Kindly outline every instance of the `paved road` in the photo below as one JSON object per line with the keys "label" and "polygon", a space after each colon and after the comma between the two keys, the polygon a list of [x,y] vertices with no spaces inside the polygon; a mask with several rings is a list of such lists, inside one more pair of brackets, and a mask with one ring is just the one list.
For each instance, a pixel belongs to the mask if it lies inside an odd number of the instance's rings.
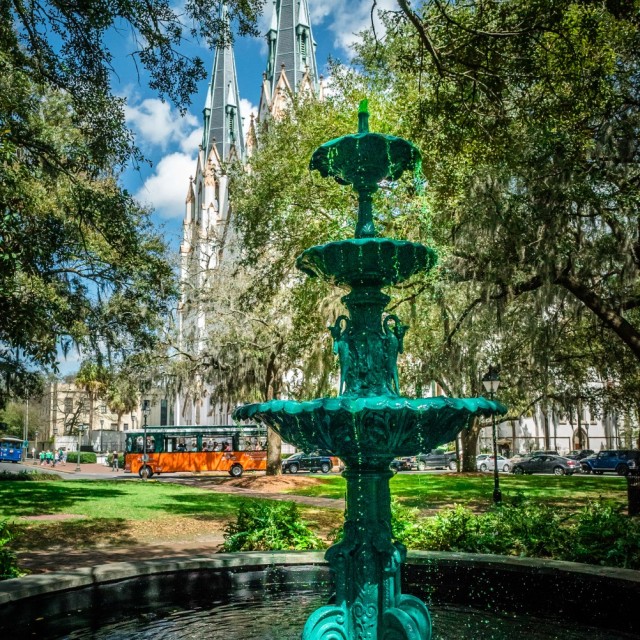
{"label": "paved road", "polygon": [[[15,473],[19,471],[34,470],[45,473],[53,473],[71,479],[100,479],[100,480],[117,478],[129,480],[140,480],[137,476],[126,474],[121,470],[116,474],[109,467],[99,464],[81,464],[81,471],[77,472],[75,463],[69,463],[65,466],[56,465],[56,467],[33,465],[32,461],[28,460],[27,464],[20,463],[16,464],[5,462],[0,462],[0,472],[6,471]],[[223,474],[216,476],[205,476],[197,474],[185,473],[183,474],[169,474],[156,478],[165,481],[179,480],[193,478],[205,479],[209,477],[218,478],[229,478],[228,474]],[[425,471],[401,471],[400,475],[438,475],[452,472],[446,470],[429,470]],[[616,474],[604,474],[600,476],[577,473],[574,477],[618,478]],[[484,472],[488,476],[494,472]],[[331,472],[331,476],[338,475]],[[506,475],[502,471],[500,475]]]}

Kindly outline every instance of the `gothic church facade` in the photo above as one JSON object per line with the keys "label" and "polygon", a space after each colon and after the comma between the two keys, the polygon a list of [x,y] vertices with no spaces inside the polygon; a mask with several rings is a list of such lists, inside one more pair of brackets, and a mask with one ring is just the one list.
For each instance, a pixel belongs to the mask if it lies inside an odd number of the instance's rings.
{"label": "gothic church facade", "polygon": [[[233,196],[229,192],[228,166],[236,162],[245,162],[257,145],[256,129],[252,113],[246,141],[240,111],[240,97],[233,46],[229,44],[216,50],[203,113],[203,134],[194,174],[188,184],[183,225],[183,238],[180,248],[180,273],[181,295],[178,307],[179,349],[197,359],[204,349],[205,337],[212,330],[202,301],[222,266],[234,260]],[[290,96],[301,91],[319,95],[321,90],[307,0],[273,0],[271,23],[266,35],[268,51],[258,110],[258,122],[277,117],[285,110]],[[230,413],[233,407],[224,406],[212,401],[206,383],[193,379],[176,396],[174,411],[176,425],[219,425],[231,423]],[[221,19],[228,20],[224,2],[221,7]]]}

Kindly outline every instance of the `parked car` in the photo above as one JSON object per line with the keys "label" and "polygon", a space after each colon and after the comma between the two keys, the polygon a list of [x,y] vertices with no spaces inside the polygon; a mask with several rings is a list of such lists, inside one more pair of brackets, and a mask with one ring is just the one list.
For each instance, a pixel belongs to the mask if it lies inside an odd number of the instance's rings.
{"label": "parked car", "polygon": [[311,472],[321,471],[323,473],[328,473],[333,468],[333,462],[331,458],[318,452],[306,453],[299,452],[282,461],[282,473],[288,472],[294,474],[301,470],[307,470]]}
{"label": "parked car", "polygon": [[[482,472],[494,470],[494,458],[492,454],[482,454],[477,457],[477,469]],[[509,472],[511,468],[511,461],[503,456],[498,454],[497,459],[497,466],[499,471]]]}
{"label": "parked car", "polygon": [[640,467],[640,450],[634,450],[626,449],[624,450],[604,450],[580,460],[583,472],[588,473],[601,474],[605,472],[613,472],[626,477],[630,472],[636,473]]}
{"label": "parked car", "polygon": [[556,475],[570,475],[581,471],[580,462],[557,455],[541,454],[535,454],[529,458],[520,460],[514,463],[511,472],[517,475],[539,473],[552,473]]}
{"label": "parked car", "polygon": [[390,467],[393,471],[397,472],[402,471],[410,471],[416,468],[416,461],[414,457],[399,457],[401,458],[396,458],[391,462]]}
{"label": "parked car", "polygon": [[560,455],[558,451],[554,450],[538,450],[522,454],[523,453],[516,453],[511,457],[511,461],[512,465],[516,462],[523,460],[527,460],[534,456],[539,455]]}
{"label": "parked car", "polygon": [[579,450],[573,450],[568,453],[565,457],[576,460],[581,460],[585,458],[595,454],[594,450],[586,449]]}
{"label": "parked car", "polygon": [[457,470],[457,460],[455,452],[441,452],[436,450],[426,454],[420,454],[416,456],[416,466],[417,470],[422,471],[429,469],[444,469]]}

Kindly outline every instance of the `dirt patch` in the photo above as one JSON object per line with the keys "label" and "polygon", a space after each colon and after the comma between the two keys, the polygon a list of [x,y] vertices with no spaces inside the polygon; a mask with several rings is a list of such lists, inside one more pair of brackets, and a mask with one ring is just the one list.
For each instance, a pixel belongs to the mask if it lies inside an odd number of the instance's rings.
{"label": "dirt patch", "polygon": [[152,521],[127,521],[127,532],[138,544],[160,543],[180,541],[180,543],[197,542],[215,543],[220,544],[223,539],[223,532],[227,522],[223,520],[205,520],[181,516],[157,518]]}
{"label": "dirt patch", "polygon": [[319,478],[307,476],[287,475],[282,475],[274,476],[250,476],[227,480],[223,483],[228,486],[234,486],[240,488],[249,489],[266,493],[279,493],[287,490],[318,485],[322,483]]}

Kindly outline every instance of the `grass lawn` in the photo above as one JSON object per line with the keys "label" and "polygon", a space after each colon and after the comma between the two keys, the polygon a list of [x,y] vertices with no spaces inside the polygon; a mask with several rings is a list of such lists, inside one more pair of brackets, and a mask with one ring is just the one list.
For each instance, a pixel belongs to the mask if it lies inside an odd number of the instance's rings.
{"label": "grass lawn", "polygon": [[71,480],[54,482],[0,482],[0,517],[33,516],[63,514],[71,514],[93,518],[119,518],[125,520],[153,520],[166,514],[196,515],[205,519],[229,517],[229,513],[235,513],[239,498],[205,491],[185,486],[165,483],[148,482],[94,481]]}
{"label": "grass lawn", "polygon": [[[621,505],[626,505],[626,481],[623,477],[593,476],[561,476],[545,475],[517,476],[500,474],[500,487],[505,501],[519,496],[569,509],[579,508],[589,502],[600,498],[613,501]],[[427,512],[460,503],[474,509],[486,509],[492,502],[493,474],[405,474],[399,473],[392,478],[390,483],[392,495],[407,506],[416,507]],[[341,476],[318,477],[318,484],[291,490],[287,492],[316,497],[343,498],[345,494],[345,481]]]}
{"label": "grass lawn", "polygon": [[[65,480],[61,481],[31,482],[0,481],[0,518],[11,518],[19,536],[11,545],[18,551],[72,547],[77,548],[171,543],[220,544],[226,523],[235,518],[238,507],[245,498],[195,487],[156,481],[142,482]],[[392,494],[407,506],[417,507],[426,515],[444,507],[462,504],[480,512],[490,506],[494,480],[490,474],[397,474],[391,481]],[[519,495],[569,510],[580,508],[590,500],[601,498],[613,501],[621,506],[626,505],[626,480],[619,477],[573,477],[500,475],[500,482],[505,502]],[[296,487],[282,486],[280,492],[318,497],[344,498],[345,480],[339,476],[314,476],[314,483]],[[316,508],[300,505],[302,515],[323,538],[343,521],[341,509]],[[34,516],[45,517],[41,520],[26,520]]]}
{"label": "grass lawn", "polygon": [[[160,482],[82,481],[65,480],[54,482],[0,482],[0,518],[10,518],[19,537],[11,545],[16,549],[41,549],[59,547],[96,547],[100,546],[171,542],[205,542],[220,541],[226,523],[234,518],[243,498],[181,485]],[[329,530],[335,526],[339,513],[332,510],[301,508],[302,516],[320,529]],[[79,517],[62,520],[24,520],[26,516],[71,516]]]}

